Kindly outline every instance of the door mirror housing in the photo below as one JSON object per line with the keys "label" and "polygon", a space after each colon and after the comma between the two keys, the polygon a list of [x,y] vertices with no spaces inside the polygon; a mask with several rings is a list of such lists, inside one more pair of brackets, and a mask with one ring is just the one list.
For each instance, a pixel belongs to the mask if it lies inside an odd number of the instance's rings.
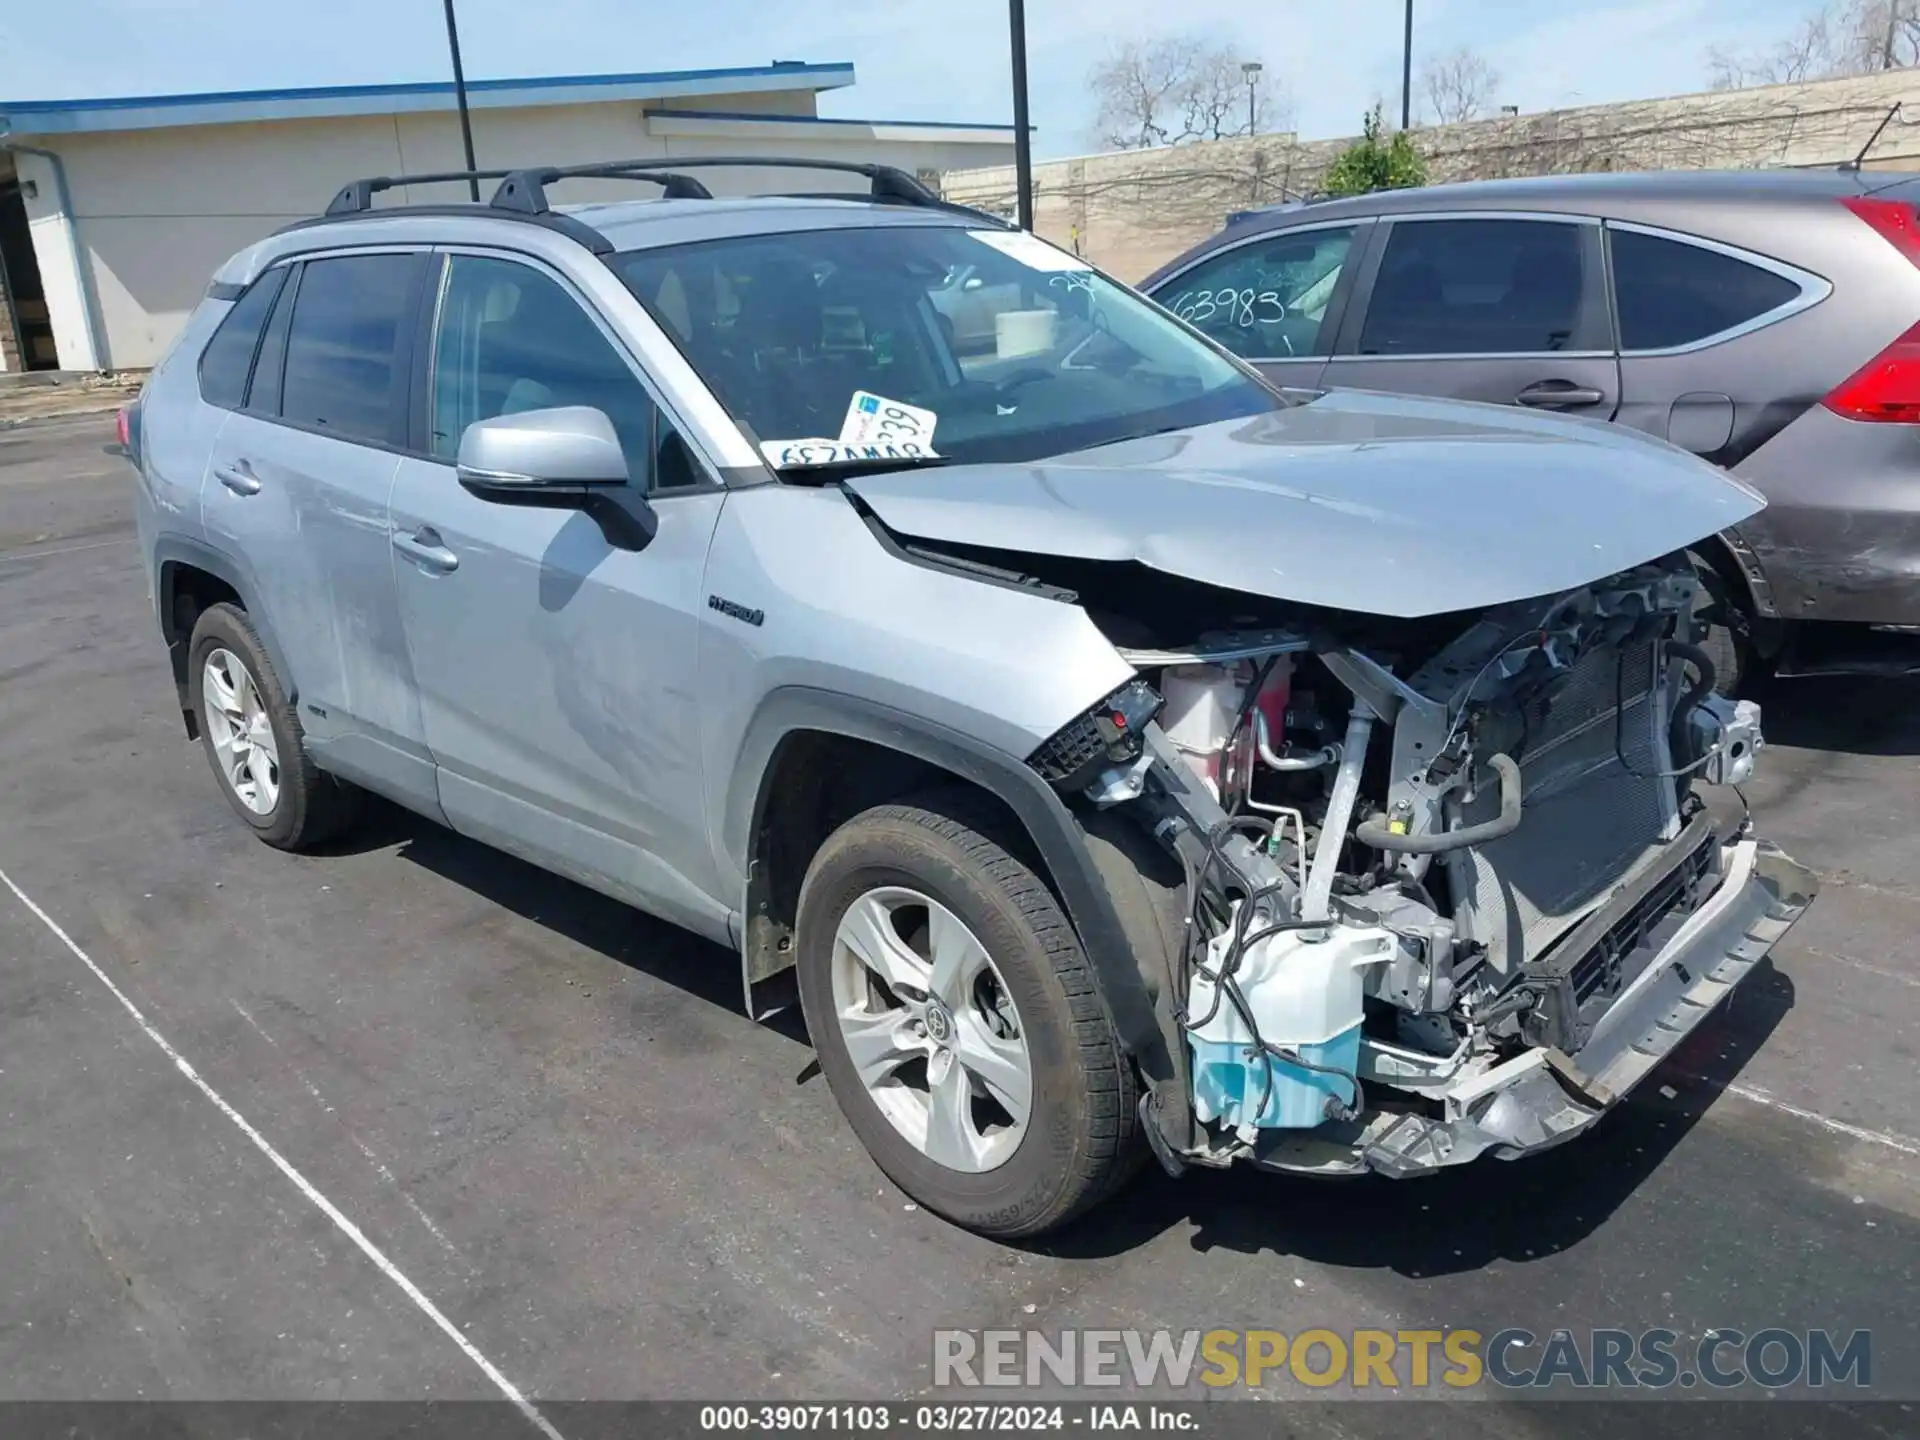
{"label": "door mirror housing", "polygon": [[621,549],[642,550],[657,531],[657,517],[641,493],[632,486],[626,458],[615,429],[606,414],[594,407],[570,406],[527,411],[476,421],[461,434],[455,473],[461,486],[479,498],[497,504],[582,510],[599,525],[609,544]]}
{"label": "door mirror housing", "polygon": [[459,483],[479,494],[483,488],[522,491],[552,487],[589,487],[623,485],[630,479],[625,457],[612,423],[603,412],[593,407],[571,406],[519,412],[476,421],[465,429],[459,445],[457,463]]}

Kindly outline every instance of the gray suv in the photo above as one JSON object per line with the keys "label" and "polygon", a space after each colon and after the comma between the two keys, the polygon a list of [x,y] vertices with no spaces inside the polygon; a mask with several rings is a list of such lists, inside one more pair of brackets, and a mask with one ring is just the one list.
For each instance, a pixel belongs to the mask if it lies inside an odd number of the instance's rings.
{"label": "gray suv", "polygon": [[1729,469],[1767,497],[1768,509],[1697,549],[1713,622],[1709,637],[1726,689],[1755,657],[1790,672],[1918,668],[1907,635],[1920,630],[1920,516],[1914,476],[1920,407],[1920,178],[1843,170],[1573,175],[1457,184],[1249,212],[1142,283],[1146,292],[1287,387],[1359,387],[1513,405],[1607,421],[1655,435]]}
{"label": "gray suv", "polygon": [[[1043,1232],[1117,1188],[1137,1161],[1398,1176],[1543,1149],[1591,1126],[1733,988],[1809,903],[1810,875],[1698,793],[1746,778],[1762,740],[1756,708],[1715,696],[1684,548],[1761,511],[1752,491],[1663,442],[1534,414],[1350,393],[1294,404],[1213,343],[1067,253],[934,197],[899,171],[854,165],[872,194],[713,199],[699,160],[511,173],[487,204],[374,208],[389,179],[350,184],[325,215],[255,244],[224,266],[138,405],[139,527],[184,713],[237,815],[270,845],[308,848],[338,834],[368,791],[712,938],[737,957],[750,1014],[799,1000],[833,1095],[879,1166],[922,1205],[996,1237]],[[547,188],[582,173],[657,183],[663,198],[555,210]]]}

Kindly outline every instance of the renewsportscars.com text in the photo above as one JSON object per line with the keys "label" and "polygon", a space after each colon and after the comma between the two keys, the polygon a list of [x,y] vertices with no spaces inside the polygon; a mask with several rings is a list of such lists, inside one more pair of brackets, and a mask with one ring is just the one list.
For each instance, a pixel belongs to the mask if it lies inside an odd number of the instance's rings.
{"label": "renewsportscars.com text", "polygon": [[1872,1382],[1871,1332],[1715,1327],[1695,1340],[1671,1329],[1565,1331],[1445,1329],[1267,1330],[941,1330],[933,1334],[934,1387],[1117,1387],[1183,1389],[1190,1385],[1255,1388],[1288,1380],[1313,1388],[1460,1390],[1489,1383],[1507,1389],[1727,1389],[1753,1384],[1771,1390],[1793,1386],[1869,1388]]}

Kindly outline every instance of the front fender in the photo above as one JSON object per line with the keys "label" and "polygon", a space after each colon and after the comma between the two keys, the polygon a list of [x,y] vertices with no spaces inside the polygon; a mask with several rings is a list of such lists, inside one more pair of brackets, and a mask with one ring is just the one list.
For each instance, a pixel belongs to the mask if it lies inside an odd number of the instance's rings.
{"label": "front fender", "polygon": [[[1022,825],[1048,871],[1091,964],[1108,1018],[1122,1046],[1139,1066],[1163,1124],[1184,1128],[1192,1112],[1183,1069],[1159,1017],[1113,893],[1096,863],[1078,818],[1025,761],[950,728],[869,700],[796,685],[770,692],[748,725],[726,800],[722,827],[723,845],[744,878],[750,866],[753,841],[771,800],[769,780],[781,742],[798,731],[822,732],[863,741],[904,754],[984,789],[1004,802]],[[747,975],[750,1010],[753,978]]]}

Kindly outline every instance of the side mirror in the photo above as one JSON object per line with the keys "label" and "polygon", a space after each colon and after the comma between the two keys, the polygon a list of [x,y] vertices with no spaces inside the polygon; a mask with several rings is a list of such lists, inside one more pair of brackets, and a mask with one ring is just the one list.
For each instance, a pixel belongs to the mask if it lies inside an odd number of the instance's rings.
{"label": "side mirror", "polygon": [[574,406],[527,411],[476,421],[461,434],[455,477],[474,496],[497,504],[582,510],[598,523],[610,545],[631,550],[643,549],[657,531],[657,518],[645,499],[630,487],[626,457],[610,419],[596,407]]}

